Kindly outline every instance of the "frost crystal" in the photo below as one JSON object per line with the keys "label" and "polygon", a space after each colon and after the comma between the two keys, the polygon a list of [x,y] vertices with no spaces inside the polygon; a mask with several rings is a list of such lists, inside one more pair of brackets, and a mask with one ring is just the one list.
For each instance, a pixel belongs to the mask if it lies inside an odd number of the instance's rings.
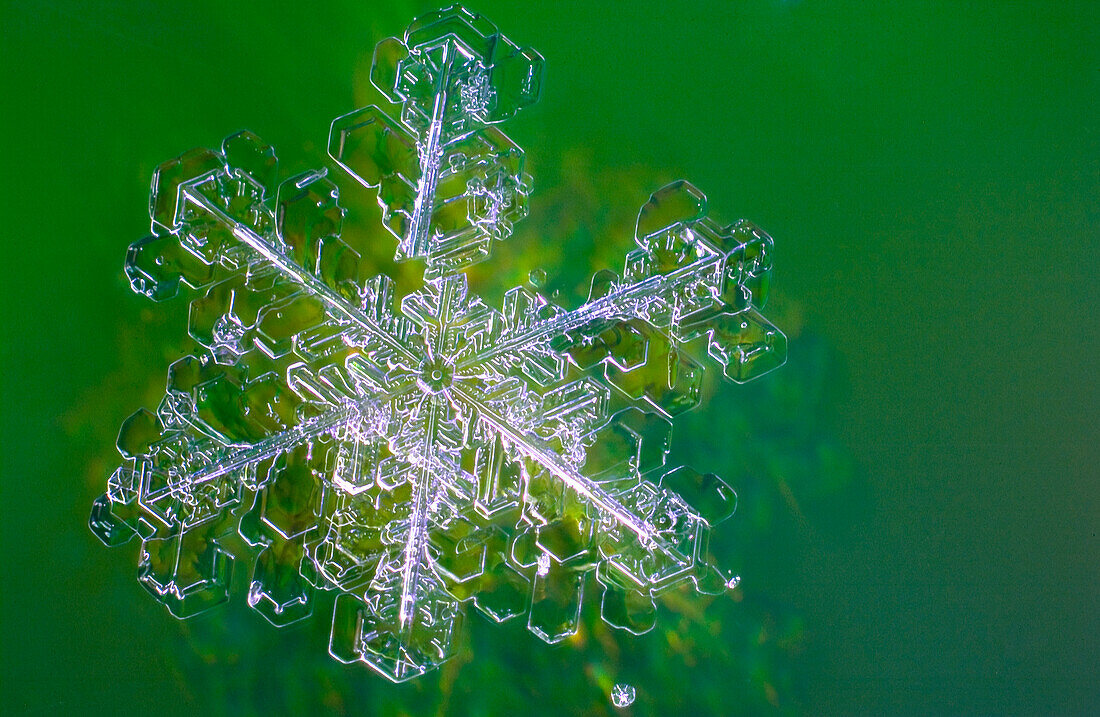
{"label": "frost crystal", "polygon": [[621,683],[617,683],[612,687],[611,698],[614,707],[623,708],[630,706],[634,701],[636,697],[636,691],[634,687],[628,684]]}
{"label": "frost crystal", "polygon": [[377,190],[384,223],[397,239],[397,260],[418,259],[426,266],[422,288],[398,298],[391,278],[365,275],[369,264],[342,234],[338,188],[323,169],[278,182],[274,150],[247,132],[228,137],[219,150],[195,149],[157,168],[151,190],[152,235],[130,246],[125,269],[134,290],[159,301],[190,289],[189,333],[200,348],[170,366],[165,397],[155,411],[139,410],[121,428],[117,446],[124,460],[93,507],[90,527],[109,546],[140,536],[139,581],[177,617],[188,617],[227,599],[233,572],[248,582],[247,602],[275,626],[310,617],[318,590],[336,593],[329,652],[340,661],[364,663],[397,682],[432,670],[451,655],[464,603],[499,622],[525,614],[530,631],[552,644],[576,632],[585,584],[602,589],[602,617],[612,626],[640,634],[654,625],[654,595],[685,581],[717,594],[737,580],[713,567],[706,548],[710,529],[734,512],[735,493],[721,478],[665,464],[672,417],[697,405],[705,362],[715,362],[730,380],[744,382],[784,363],[786,338],[757,312],[767,294],[773,240],[747,221],[725,226],[708,219],[704,195],[684,181],[659,189],[642,209],[622,274],[603,269],[593,277],[588,302],[569,312],[525,287],[511,289],[497,309],[468,292],[464,268],[483,259],[526,213],[530,183],[522,151],[494,126],[538,98],[544,61],[534,50],[517,48],[486,21],[458,7],[417,18],[402,39],[385,39],[376,49],[371,81],[402,110],[397,120],[373,105],[334,120],[327,152],[347,176]]}

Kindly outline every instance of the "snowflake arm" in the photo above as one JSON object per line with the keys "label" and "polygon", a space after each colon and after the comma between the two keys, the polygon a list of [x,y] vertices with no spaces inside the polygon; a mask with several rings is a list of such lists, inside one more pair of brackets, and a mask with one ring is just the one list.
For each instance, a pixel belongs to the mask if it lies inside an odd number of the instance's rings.
{"label": "snowflake arm", "polygon": [[[322,302],[333,319],[354,324],[356,328],[397,355],[408,360],[415,359],[414,354],[376,323],[371,316],[339,294],[325,283],[323,279],[295,262],[287,253],[259,234],[254,226],[231,216],[216,204],[216,197],[209,196],[202,191],[213,182],[201,177],[180,185],[179,194],[186,211],[191,209],[208,214],[212,220],[227,230],[244,245],[250,248],[264,260],[284,274],[287,279]],[[283,183],[293,191],[306,189],[323,182],[323,190],[329,190],[334,207],[337,197],[335,186],[326,183],[321,172]],[[306,243],[313,237],[288,233],[282,243],[286,246],[287,240],[301,239],[300,243],[289,247],[295,255],[310,256],[318,250]],[[318,199],[319,209],[327,199]],[[303,201],[313,201],[312,196]],[[280,201],[280,209],[286,206]]]}
{"label": "snowflake arm", "polygon": [[554,449],[536,436],[526,435],[509,426],[507,421],[471,394],[456,386],[453,392],[472,409],[490,430],[521,454],[535,462],[581,496],[609,515],[615,521],[636,535],[644,545],[661,550],[666,550],[659,540],[659,531],[625,506],[614,496],[597,484],[575,470],[569,463],[558,456]]}
{"label": "snowflake arm", "polygon": [[[681,180],[657,191],[639,215],[636,239],[640,248],[628,255],[622,279],[607,270],[595,275],[589,301],[571,312],[555,312],[525,330],[509,335],[464,361],[463,366],[479,363],[526,348],[552,343],[554,350],[594,344],[607,328],[631,319],[641,319],[681,344],[706,335],[709,355],[722,364],[728,378],[742,383],[778,367],[786,360],[785,337],[756,309],[765,303],[771,269],[772,239],[747,221],[723,228],[706,219],[706,197],[690,184]],[[731,325],[731,316],[740,318],[740,331]]]}
{"label": "snowflake arm", "polygon": [[456,271],[488,257],[491,242],[509,237],[514,221],[526,216],[530,179],[523,172],[523,152],[494,126],[539,98],[544,61],[536,51],[516,47],[487,21],[457,6],[418,18],[401,39],[389,38],[377,46],[370,79],[388,100],[402,104],[401,118],[395,121],[374,105],[335,119],[330,130],[328,155],[362,185],[377,188],[385,226],[398,238],[397,259],[421,258],[427,260],[429,278]]}

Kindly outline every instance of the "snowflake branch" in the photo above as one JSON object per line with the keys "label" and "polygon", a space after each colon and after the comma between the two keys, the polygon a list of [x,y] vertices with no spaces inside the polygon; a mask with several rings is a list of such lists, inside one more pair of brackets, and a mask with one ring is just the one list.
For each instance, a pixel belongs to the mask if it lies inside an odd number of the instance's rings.
{"label": "snowflake branch", "polygon": [[418,359],[410,350],[390,335],[364,311],[350,303],[313,274],[286,257],[249,226],[235,220],[200,193],[193,191],[192,185],[183,185],[180,189],[182,197],[208,213],[231,230],[236,237],[293,280],[323,301],[335,312],[355,324],[371,337],[399,353],[415,365]]}
{"label": "snowflake branch", "polygon": [[189,475],[187,481],[191,486],[210,481],[259,461],[282,453],[311,438],[322,435],[341,425],[345,425],[359,415],[359,409],[349,404],[303,422],[292,428],[272,435],[251,445],[228,454],[215,463],[207,466]]}
{"label": "snowflake branch", "polygon": [[424,431],[424,443],[425,457],[414,476],[413,499],[410,513],[408,534],[403,552],[403,559],[399,613],[399,625],[405,635],[404,641],[408,641],[407,633],[413,628],[411,619],[417,600],[417,589],[426,554],[428,540],[430,495],[434,483],[428,460],[435,443],[439,410],[439,402],[435,396],[428,396],[423,403],[428,413]]}
{"label": "snowflake branch", "polygon": [[496,432],[505,440],[551,473],[569,487],[596,506],[609,514],[620,524],[636,535],[643,545],[654,547],[671,557],[670,551],[659,538],[660,530],[627,507],[597,483],[580,473],[565,461],[549,446],[542,439],[516,430],[501,416],[457,385],[452,385],[449,391],[466,403]]}
{"label": "snowflake branch", "polygon": [[330,411],[309,419],[295,426],[228,454],[220,459],[218,463],[207,466],[189,475],[187,480],[193,485],[209,481],[258,461],[280,454],[307,440],[330,432],[336,428],[355,422],[361,428],[372,423],[360,420],[365,409],[376,409],[385,403],[413,390],[415,384],[409,383],[376,397],[359,397],[357,402],[349,401]]}
{"label": "snowflake branch", "polygon": [[425,143],[419,147],[419,156],[421,173],[409,229],[407,235],[399,240],[398,254],[411,257],[424,254],[435,203],[435,196],[440,173],[440,163],[442,156],[441,135],[447,103],[447,84],[449,79],[454,49],[451,41],[443,44],[443,53],[428,133]]}
{"label": "snowflake branch", "polygon": [[598,299],[591,301],[572,311],[559,314],[539,323],[468,358],[458,364],[457,371],[481,364],[496,357],[513,353],[522,349],[526,350],[597,321],[615,319],[645,318],[645,307],[653,301],[655,296],[675,290],[696,280],[701,275],[721,269],[726,257],[720,254],[705,257],[670,273],[653,276],[618,289]]}

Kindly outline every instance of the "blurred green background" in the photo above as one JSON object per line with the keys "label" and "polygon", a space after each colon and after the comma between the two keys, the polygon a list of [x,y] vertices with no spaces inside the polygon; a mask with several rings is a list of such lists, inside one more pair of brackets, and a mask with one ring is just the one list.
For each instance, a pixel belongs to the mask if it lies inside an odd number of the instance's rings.
{"label": "blurred green background", "polygon": [[[447,668],[401,688],[327,658],[324,623],[278,632],[236,603],[189,623],[177,623],[134,580],[135,545],[108,552],[86,529],[86,513],[113,466],[116,428],[136,407],[156,405],[169,361],[184,351],[185,303],[156,306],[129,291],[121,271],[126,246],[148,230],[145,197],[156,164],[246,127],[276,146],[288,172],[320,164],[329,120],[377,98],[365,82],[374,44],[435,5],[402,1],[281,4],[141,2],[4,2],[0,25],[3,93],[2,212],[2,513],[0,710],[7,714],[345,712],[352,714],[612,713],[606,694],[615,680],[638,686],[634,714],[787,712],[819,714],[1094,713],[1100,709],[1098,364],[1100,353],[1100,3],[1088,2],[664,2],[470,3],[516,42],[540,50],[549,68],[542,101],[506,124],[537,180],[530,216],[474,279],[493,298],[541,265],[568,300],[596,268],[621,266],[637,208],[665,181],[683,176],[708,193],[712,212],[728,220],[748,216],[777,238],[777,273],[768,315],[792,335],[789,365],[748,387],[710,386],[707,405],[678,424],[672,457],[727,476],[742,496],[724,545],[745,582],[734,594],[714,601],[670,595],[653,634],[632,642],[588,622],[572,644],[548,648],[517,626],[468,621],[464,654]],[[365,222],[374,197],[360,196]]]}

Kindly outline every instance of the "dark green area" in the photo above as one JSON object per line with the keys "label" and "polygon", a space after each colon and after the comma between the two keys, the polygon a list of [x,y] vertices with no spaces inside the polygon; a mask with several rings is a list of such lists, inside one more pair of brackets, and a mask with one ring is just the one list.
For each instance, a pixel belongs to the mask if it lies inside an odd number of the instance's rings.
{"label": "dark green area", "polygon": [[[147,232],[147,183],[157,163],[246,127],[275,145],[288,173],[319,164],[330,119],[378,98],[366,85],[373,45],[431,6],[413,2],[302,4],[281,11],[260,3],[5,3],[0,17],[3,131],[0,419],[1,424],[0,701],[3,713],[345,711],[355,713],[609,711],[606,692],[617,679],[638,684],[636,714],[781,709],[811,713],[1088,713],[1100,709],[1096,575],[1100,562],[1097,428],[1100,280],[1100,7],[1094,2],[761,2],[474,4],[509,36],[543,53],[549,70],[542,100],[505,125],[536,177],[530,217],[473,277],[491,299],[541,265],[568,299],[595,269],[620,266],[636,210],[661,183],[683,175],[708,193],[714,215],[750,218],[777,238],[777,274],[767,314],[791,333],[790,364],[753,386],[718,388],[676,428],[673,458],[725,475],[740,493],[740,509],[728,525],[730,557],[744,579],[738,602],[669,599],[647,638],[546,647],[512,623],[498,629],[470,619],[470,651],[453,667],[411,686],[390,687],[364,669],[338,667],[325,655],[325,631],[272,629],[241,605],[178,624],[134,580],[134,547],[106,550],[86,528],[87,513],[113,464],[116,429],[137,407],[156,405],[168,364],[183,351],[184,302],[155,306],[130,292],[121,271],[126,246]],[[374,222],[372,197],[360,197],[348,221]]]}

